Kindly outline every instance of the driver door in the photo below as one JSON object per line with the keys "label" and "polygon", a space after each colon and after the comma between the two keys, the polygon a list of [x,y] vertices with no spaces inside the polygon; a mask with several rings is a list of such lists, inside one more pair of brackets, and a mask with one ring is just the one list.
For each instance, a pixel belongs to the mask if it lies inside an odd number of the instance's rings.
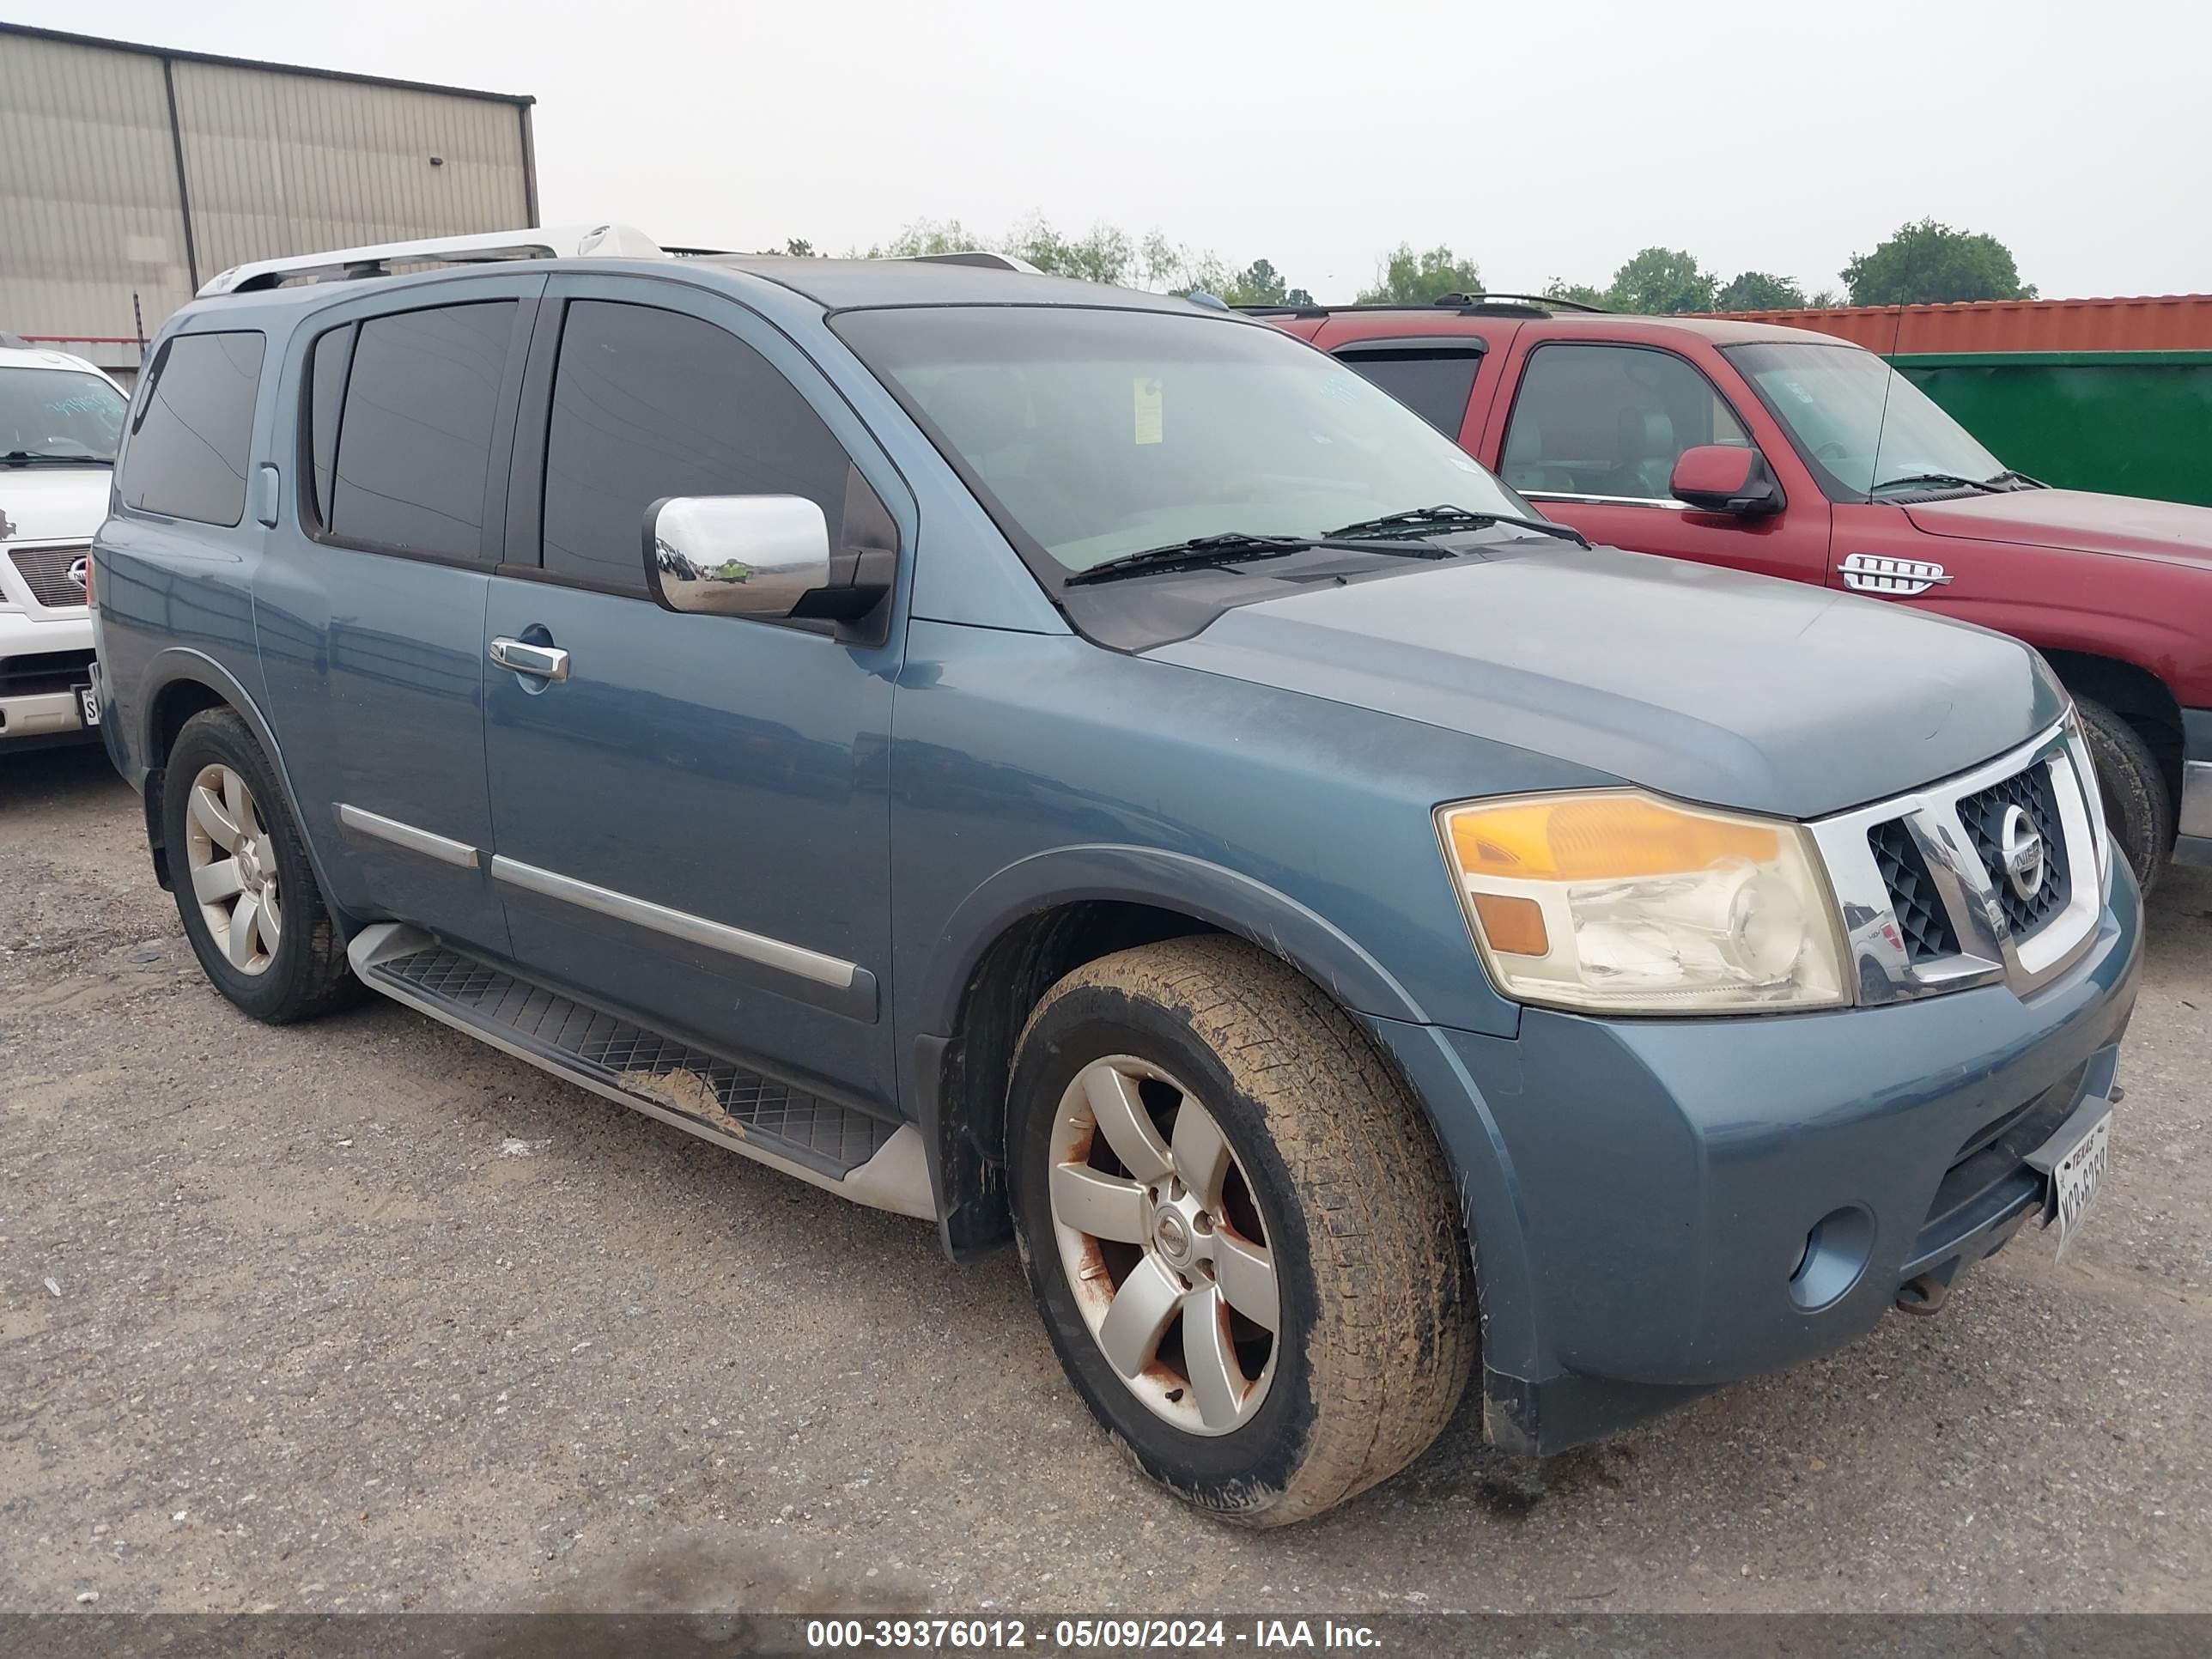
{"label": "driver door", "polygon": [[[1765,422],[1748,419],[1752,399],[1732,403],[1705,370],[1674,351],[1654,345],[1549,337],[1528,329],[1516,343],[1508,378],[1513,388],[1506,414],[1486,447],[1502,478],[1549,516],[1579,529],[1595,543],[1814,583],[1827,580],[1830,504],[1802,476],[1779,436],[1754,436]],[[1668,479],[1684,450],[1706,445],[1757,446],[1785,489],[1784,509],[1756,519],[1696,511],[1671,495]]]}

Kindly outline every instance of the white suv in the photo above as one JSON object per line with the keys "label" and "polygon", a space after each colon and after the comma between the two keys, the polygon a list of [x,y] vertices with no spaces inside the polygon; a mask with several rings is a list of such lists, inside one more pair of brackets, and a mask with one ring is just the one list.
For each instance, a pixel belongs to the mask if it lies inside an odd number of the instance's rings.
{"label": "white suv", "polygon": [[124,426],[128,398],[110,378],[82,359],[0,335],[0,750],[86,735],[99,718],[91,688],[94,638],[85,599],[86,562],[93,534],[106,515],[113,459]]}

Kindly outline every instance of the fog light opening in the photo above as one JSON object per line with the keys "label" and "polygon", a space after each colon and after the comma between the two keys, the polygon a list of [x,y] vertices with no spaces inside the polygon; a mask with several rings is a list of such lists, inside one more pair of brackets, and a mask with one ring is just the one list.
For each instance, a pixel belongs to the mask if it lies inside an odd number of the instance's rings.
{"label": "fog light opening", "polygon": [[1810,1312],[1823,1309],[1839,1300],[1856,1285],[1869,1263],[1874,1237],[1874,1218],[1867,1209],[1856,1205],[1840,1207],[1819,1220],[1808,1233],[1802,1258],[1789,1280],[1790,1294],[1799,1307]]}

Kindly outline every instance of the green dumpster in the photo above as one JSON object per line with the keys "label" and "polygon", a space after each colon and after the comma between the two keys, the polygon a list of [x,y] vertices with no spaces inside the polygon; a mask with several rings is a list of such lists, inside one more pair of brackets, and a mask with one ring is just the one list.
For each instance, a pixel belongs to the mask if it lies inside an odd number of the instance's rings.
{"label": "green dumpster", "polygon": [[2212,351],[1899,354],[1888,361],[1955,418],[2006,465],[2056,486],[2212,505]]}

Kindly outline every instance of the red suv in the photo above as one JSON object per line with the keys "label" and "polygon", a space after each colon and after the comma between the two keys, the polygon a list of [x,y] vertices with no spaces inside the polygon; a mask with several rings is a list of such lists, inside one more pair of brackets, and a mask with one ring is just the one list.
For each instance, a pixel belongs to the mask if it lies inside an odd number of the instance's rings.
{"label": "red suv", "polygon": [[1268,319],[1339,357],[1422,415],[1540,508],[1600,543],[1830,586],[1946,614],[2013,635],[2039,647],[2072,692],[2090,730],[2112,829],[2147,889],[2166,859],[2212,865],[2212,508],[2051,489],[2010,470],[1881,358],[1855,345],[1803,331],[1717,319],[1624,316],[1498,296],[1449,295],[1429,307],[1273,307]]}

